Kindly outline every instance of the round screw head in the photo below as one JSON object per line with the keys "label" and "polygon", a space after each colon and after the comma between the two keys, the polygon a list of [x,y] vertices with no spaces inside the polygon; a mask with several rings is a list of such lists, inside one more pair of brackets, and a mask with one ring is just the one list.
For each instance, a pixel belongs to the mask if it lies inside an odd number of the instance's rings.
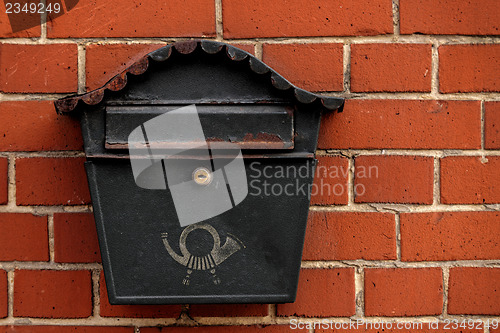
{"label": "round screw head", "polygon": [[208,185],[212,182],[213,176],[211,171],[204,167],[201,167],[194,170],[193,175],[193,179],[197,184],[202,185]]}

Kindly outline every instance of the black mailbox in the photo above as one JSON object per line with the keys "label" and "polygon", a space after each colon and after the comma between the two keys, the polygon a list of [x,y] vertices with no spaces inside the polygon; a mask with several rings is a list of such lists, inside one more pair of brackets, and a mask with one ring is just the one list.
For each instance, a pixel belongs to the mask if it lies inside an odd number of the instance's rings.
{"label": "black mailbox", "polygon": [[342,108],[343,99],[322,97],[295,87],[262,62],[248,53],[227,44],[211,41],[188,41],[173,44],[154,51],[100,88],[83,95],[68,97],[55,102],[58,113],[67,113],[80,117],[87,159],[86,166],[110,303],[117,304],[226,303],[274,303],[293,302],[295,298],[315,164],[314,156],[322,111]]}

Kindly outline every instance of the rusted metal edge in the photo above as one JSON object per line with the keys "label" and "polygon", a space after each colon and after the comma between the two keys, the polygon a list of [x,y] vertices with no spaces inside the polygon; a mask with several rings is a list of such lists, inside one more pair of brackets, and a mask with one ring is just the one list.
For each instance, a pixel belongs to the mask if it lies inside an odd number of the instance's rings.
{"label": "rusted metal edge", "polygon": [[252,71],[258,74],[265,74],[270,73],[270,79],[273,86],[280,90],[288,90],[293,89],[293,94],[298,102],[305,104],[309,104],[319,100],[324,108],[328,110],[337,110],[341,111],[344,103],[344,99],[336,97],[328,97],[312,93],[295,86],[263,62],[256,58],[251,54],[236,47],[225,43],[208,40],[191,40],[170,44],[150,53],[119,74],[114,77],[100,88],[84,94],[65,97],[54,102],[56,109],[59,114],[69,113],[73,111],[79,103],[84,103],[88,105],[97,105],[103,100],[106,90],[118,91],[124,88],[127,83],[127,74],[140,75],[147,71],[150,60],[158,62],[166,61],[171,55],[174,49],[179,53],[184,55],[191,54],[199,47],[208,54],[215,54],[225,49],[226,55],[233,61],[248,61],[249,67]]}

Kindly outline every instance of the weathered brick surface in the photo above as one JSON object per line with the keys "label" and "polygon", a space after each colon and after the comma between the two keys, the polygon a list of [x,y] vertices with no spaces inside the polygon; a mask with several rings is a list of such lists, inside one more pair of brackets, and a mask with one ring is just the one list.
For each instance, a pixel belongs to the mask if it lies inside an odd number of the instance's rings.
{"label": "weathered brick surface", "polygon": [[189,315],[192,317],[256,317],[258,316],[263,317],[268,315],[269,311],[269,304],[192,304],[189,309]]}
{"label": "weathered brick surface", "polygon": [[500,102],[485,102],[485,130],[485,149],[500,149]]}
{"label": "weathered brick surface", "polygon": [[411,213],[401,214],[401,253],[403,261],[428,261],[451,260],[494,260],[500,257],[500,212],[441,212],[439,213]]}
{"label": "weathered brick surface", "polygon": [[343,60],[342,55],[343,49],[342,44],[312,43],[308,44],[263,44],[263,61],[292,83],[304,89],[314,91],[339,91],[343,90]]}
{"label": "weathered brick surface", "polygon": [[355,202],[361,202],[414,203],[427,204],[431,204],[433,200],[433,160],[431,157],[409,156],[360,156],[355,159]]}
{"label": "weathered brick surface", "polygon": [[500,315],[500,268],[470,267],[457,267],[450,269],[449,286],[449,290],[448,313],[452,314],[485,315]]}
{"label": "weathered brick surface", "polygon": [[0,204],[6,204],[8,200],[8,159],[6,158],[0,158]]}
{"label": "weathered brick surface", "polygon": [[395,219],[393,214],[382,213],[327,212],[311,211],[308,220],[302,260],[354,260],[358,259],[373,260],[385,260],[396,259],[396,236]]}
{"label": "weathered brick surface", "polygon": [[72,117],[61,115],[57,115],[52,101],[19,101],[14,102],[0,102],[0,134],[0,151],[27,151],[82,150],[82,139],[80,125],[78,120]]}
{"label": "weathered brick surface", "polygon": [[[41,22],[40,14],[36,13],[11,13],[10,16],[7,12],[6,1],[0,5],[0,38],[25,37],[39,37],[41,32],[40,26]],[[30,3],[30,1],[24,0],[20,0],[15,2],[9,2],[12,3],[19,3],[24,5],[24,3]]]}
{"label": "weathered brick surface", "polygon": [[353,44],[351,47],[351,91],[356,92],[427,92],[431,90],[431,45],[425,44],[392,44],[381,43],[377,44]]}
{"label": "weathered brick surface", "polygon": [[65,271],[41,270],[16,270],[14,282],[14,316],[23,317],[52,318],[86,318],[92,314],[92,284],[90,272],[77,270]]}
{"label": "weathered brick surface", "polygon": [[399,149],[479,149],[481,145],[481,112],[479,101],[445,101],[423,100],[347,100],[343,112],[339,113],[328,113],[322,120],[318,147],[325,149]]}
{"label": "weathered brick surface", "polygon": [[327,36],[346,36],[387,34],[393,32],[391,3],[386,1],[379,1],[369,2],[344,0],[333,3],[329,1],[306,2],[298,0],[283,2],[263,2],[256,0],[247,1],[244,6],[237,2],[226,0],[222,0],[224,38],[288,37]]}
{"label": "weathered brick surface", "polygon": [[83,163],[85,158],[21,158],[16,160],[16,179],[17,201],[17,205],[75,205],[86,204],[90,202],[90,196]]}
{"label": "weathered brick surface", "polygon": [[382,268],[378,269],[365,269],[365,277],[364,281],[365,295],[365,315],[370,316],[388,316],[392,317],[407,316],[440,315],[442,311],[443,301],[443,296],[442,273],[441,268],[429,268],[389,269]]}
{"label": "weathered brick surface", "polygon": [[108,82],[112,78],[136,62],[149,53],[165,45],[163,44],[92,44],[86,47],[86,86],[87,90],[93,90],[99,88]]}
{"label": "weathered brick surface", "polygon": [[0,213],[0,261],[49,261],[49,255],[48,232],[47,220],[47,216],[35,216],[31,214],[17,213]]}
{"label": "weathered brick surface", "polygon": [[311,204],[316,205],[329,205],[333,204],[338,205],[343,205],[347,204],[348,198],[348,176],[349,170],[348,159],[340,156],[316,156],[318,163],[316,167],[316,171],[313,185],[311,189]]}
{"label": "weathered brick surface", "polygon": [[215,35],[215,2],[207,0],[174,0],[170,1],[150,0],[146,2],[137,0],[117,0],[113,1],[105,0],[80,0],[74,8],[61,16],[53,14],[48,15],[47,32],[48,38],[84,37],[165,37],[169,36],[182,37],[210,37]]}
{"label": "weathered brick surface", "polygon": [[441,201],[446,204],[471,204],[494,203],[500,203],[500,179],[498,171],[500,167],[500,157],[496,156],[489,156],[485,158],[469,156],[454,156],[441,159]]}
{"label": "weathered brick surface", "polygon": [[277,315],[282,316],[328,317],[335,316],[340,316],[347,317],[355,314],[354,269],[348,268],[342,268],[338,269],[302,269],[300,273],[297,296],[295,303],[277,304]]}
{"label": "weathered brick surface", "polygon": [[444,35],[442,34],[455,35],[498,35],[500,26],[497,14],[500,10],[499,2],[495,0],[482,0],[479,6],[477,2],[465,0],[399,0],[400,16],[400,30],[402,34],[411,34],[415,33]]}
{"label": "weathered brick surface", "polygon": [[181,305],[112,305],[109,303],[104,274],[101,272],[100,281],[100,313],[102,317],[115,317],[138,318],[155,318],[159,317],[170,318],[175,318],[179,317],[181,310]]}
{"label": "weathered brick surface", "polygon": [[500,86],[497,79],[500,75],[500,44],[485,44],[483,45],[446,45],[439,47],[439,87],[440,91],[445,93],[460,92],[499,92]]}
{"label": "weathered brick surface", "polygon": [[69,44],[33,45],[9,44],[0,44],[0,91],[10,93],[65,93],[77,91],[77,44]]}
{"label": "weathered brick surface", "polygon": [[55,213],[54,217],[54,260],[58,262],[83,263],[90,262],[99,262],[101,261],[96,229],[94,219],[92,213]]}

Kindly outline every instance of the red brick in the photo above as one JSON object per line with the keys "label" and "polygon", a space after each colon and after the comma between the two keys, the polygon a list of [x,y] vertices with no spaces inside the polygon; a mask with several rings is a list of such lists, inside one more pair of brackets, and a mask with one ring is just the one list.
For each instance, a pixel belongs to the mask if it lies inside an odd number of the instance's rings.
{"label": "red brick", "polygon": [[348,159],[340,156],[317,156],[318,163],[316,167],[316,171],[313,186],[311,189],[311,204],[316,205],[329,205],[333,204],[340,205],[344,205],[348,203],[348,174],[349,172]]}
{"label": "red brick", "polygon": [[485,134],[485,149],[500,149],[500,102],[485,102],[485,120],[484,128]]}
{"label": "red brick", "polygon": [[459,267],[450,269],[448,299],[448,314],[487,315],[500,315],[500,268],[489,268]]}
{"label": "red brick", "polygon": [[269,304],[195,304],[190,305],[189,312],[190,317],[240,317],[267,316],[269,311]]}
{"label": "red brick", "polygon": [[356,92],[381,92],[385,91],[394,92],[427,92],[431,90],[431,45],[423,44],[379,44],[352,44],[351,49],[351,91]]}
{"label": "red brick", "polygon": [[104,274],[101,274],[100,281],[100,315],[103,317],[116,317],[139,318],[157,318],[161,317],[176,318],[180,316],[181,309],[181,305],[110,305],[104,277]]}
{"label": "red brick", "polygon": [[17,205],[73,205],[88,204],[90,201],[90,197],[83,163],[85,158],[21,158],[16,160]]}
{"label": "red brick", "polygon": [[85,263],[90,262],[101,262],[99,246],[93,214],[89,213],[56,213],[54,216],[54,240],[55,262]]}
{"label": "red brick", "polygon": [[347,100],[343,112],[339,113],[328,113],[322,120],[318,148],[327,149],[371,149],[375,148],[384,149],[479,149],[481,145],[481,114],[479,101],[386,100]]}
{"label": "red brick", "polygon": [[112,78],[126,69],[149,53],[165,45],[162,44],[104,44],[93,44],[86,47],[86,87],[89,91],[99,88],[108,82]]}
{"label": "red brick", "polygon": [[497,78],[500,76],[500,45],[488,44],[484,45],[446,45],[439,47],[439,79],[440,91],[445,93],[460,92],[496,92],[500,90]]}
{"label": "red brick", "polygon": [[73,117],[57,115],[52,101],[15,101],[0,103],[0,133],[4,133],[0,137],[0,151],[21,151],[66,150],[82,150],[82,139],[79,121]]}
{"label": "red brick", "polygon": [[121,327],[99,326],[30,326],[19,326],[8,326],[0,327],[0,332],[3,333],[102,333],[134,333],[136,328],[132,327]]}
{"label": "red brick", "polygon": [[439,213],[415,213],[401,214],[401,248],[402,260],[407,261],[474,260],[500,259],[500,212],[441,212]]}
{"label": "red brick", "polygon": [[496,156],[480,157],[462,156],[456,157],[448,157],[441,159],[441,201],[446,204],[463,203],[475,204],[492,203],[500,203],[500,175],[498,171],[500,168],[500,157]]}
{"label": "red brick", "polygon": [[255,55],[255,44],[250,44],[234,43],[230,43],[231,45],[243,50],[253,55]]}
{"label": "red brick", "polygon": [[[141,328],[141,333],[210,333],[234,333],[232,332],[240,333],[256,333],[260,332],[265,333],[287,333],[291,331],[289,325],[272,325],[268,326],[256,325],[251,326],[213,326],[171,327],[157,327]],[[305,332],[300,330],[296,330],[300,332]]]}
{"label": "red brick", "polygon": [[277,304],[277,314],[280,316],[298,316],[313,317],[350,316],[355,314],[355,298],[354,275],[354,269],[348,268],[340,268],[336,269],[302,269],[300,273],[297,297],[295,303]]}
{"label": "red brick", "polygon": [[84,318],[92,315],[92,285],[91,276],[89,271],[56,271],[44,270],[40,271],[32,270],[19,270],[15,272],[14,289],[14,316],[21,317],[54,318]]}
{"label": "red brick", "polygon": [[77,91],[77,44],[69,44],[33,45],[10,44],[0,44],[0,91],[11,93],[64,93]]}
{"label": "red brick", "polygon": [[7,13],[6,3],[19,3],[23,5],[26,3],[32,3],[32,1],[22,0],[15,1],[5,1],[0,4],[0,38],[25,37],[39,37],[41,32],[40,26],[41,22],[40,14],[36,13],[26,13],[22,12],[18,13],[13,13],[9,15]]}
{"label": "red brick", "polygon": [[8,313],[8,293],[7,276],[7,272],[3,270],[0,270],[0,318],[4,318],[7,317]]}
{"label": "red brick", "polygon": [[0,204],[6,204],[8,201],[8,159],[6,158],[0,158]]}
{"label": "red brick", "polygon": [[263,61],[292,83],[306,90],[319,91],[343,91],[343,44],[312,43],[310,44],[263,44]]}
{"label": "red brick", "polygon": [[309,214],[303,254],[303,260],[354,260],[358,259],[373,260],[385,260],[396,259],[396,236],[395,219],[393,214],[383,213],[362,213],[340,212],[329,212],[311,211]]}
{"label": "red brick", "polygon": [[412,203],[431,204],[433,200],[433,158],[429,157],[409,156],[389,156],[360,156],[355,159],[355,202],[405,203]]}
{"label": "red brick", "polygon": [[55,18],[55,14],[48,14],[47,32],[48,38],[84,37],[210,37],[215,36],[215,2],[208,0],[173,0],[169,1],[155,0],[150,0],[146,2],[138,0],[80,0],[72,10],[59,17]]}
{"label": "red brick", "polygon": [[441,268],[393,269],[381,269],[365,269],[365,315],[370,316],[391,316],[389,317],[408,316],[437,315],[442,313],[443,299],[443,294],[442,273]]}
{"label": "red brick", "polygon": [[495,35],[499,34],[498,12],[500,11],[500,6],[498,0],[484,0],[480,2],[480,7],[476,1],[462,0],[400,0],[399,4],[400,12],[400,30],[402,34],[411,34],[415,33],[428,34],[441,34],[484,35]]}
{"label": "red brick", "polygon": [[0,213],[0,261],[49,261],[49,255],[47,216],[35,216],[30,214],[12,213]]}
{"label": "red brick", "polygon": [[244,6],[237,1],[223,0],[224,38],[287,37],[330,36],[347,36],[387,34],[393,32],[392,9],[390,2],[378,0],[371,2],[341,0],[336,2],[326,1],[308,1],[294,0],[285,2],[277,1],[264,2],[257,0],[246,1]]}

